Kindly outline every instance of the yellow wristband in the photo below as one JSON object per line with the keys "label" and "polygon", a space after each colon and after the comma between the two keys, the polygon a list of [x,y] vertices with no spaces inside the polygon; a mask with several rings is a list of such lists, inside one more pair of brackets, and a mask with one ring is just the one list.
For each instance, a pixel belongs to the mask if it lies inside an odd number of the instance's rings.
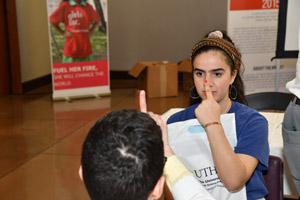
{"label": "yellow wristband", "polygon": [[221,123],[219,122],[211,122],[204,125],[205,130],[208,126],[215,125],[221,125]]}

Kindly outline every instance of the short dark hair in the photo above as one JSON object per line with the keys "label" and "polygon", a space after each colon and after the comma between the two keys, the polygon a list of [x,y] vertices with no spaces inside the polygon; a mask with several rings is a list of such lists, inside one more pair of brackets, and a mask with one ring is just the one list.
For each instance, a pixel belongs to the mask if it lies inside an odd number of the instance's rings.
{"label": "short dark hair", "polygon": [[131,199],[146,200],[155,186],[160,177],[162,176],[164,164],[164,155],[161,129],[149,115],[135,110],[119,110],[108,114],[96,122],[89,132],[83,144],[81,164],[82,162],[83,179],[91,199],[104,200],[127,200]]}

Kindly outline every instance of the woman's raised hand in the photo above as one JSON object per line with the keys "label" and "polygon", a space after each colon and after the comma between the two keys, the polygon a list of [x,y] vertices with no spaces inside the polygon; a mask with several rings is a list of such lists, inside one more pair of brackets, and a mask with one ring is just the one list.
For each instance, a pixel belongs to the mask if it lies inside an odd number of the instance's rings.
{"label": "woman's raised hand", "polygon": [[207,82],[205,82],[204,85],[206,97],[206,99],[203,99],[201,103],[195,110],[195,114],[199,122],[203,125],[213,122],[220,122],[220,106],[216,101],[213,96],[211,89]]}

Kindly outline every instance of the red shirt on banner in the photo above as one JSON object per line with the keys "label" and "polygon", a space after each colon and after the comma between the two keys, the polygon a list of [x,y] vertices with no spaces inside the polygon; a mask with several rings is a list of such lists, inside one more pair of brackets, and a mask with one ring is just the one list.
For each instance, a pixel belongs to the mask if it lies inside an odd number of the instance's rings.
{"label": "red shirt on banner", "polygon": [[238,10],[249,10],[266,9],[278,9],[279,7],[279,0],[231,0],[230,3],[230,9],[231,11]]}
{"label": "red shirt on banner", "polygon": [[90,4],[86,3],[83,6],[82,4],[78,5],[79,4],[72,5],[68,2],[62,2],[56,10],[51,14],[50,19],[51,23],[56,24],[64,23],[66,29],[72,33],[72,37],[67,37],[65,42],[64,51],[64,55],[68,57],[77,58],[84,58],[90,56],[92,53],[92,49],[90,40],[89,35],[89,29],[92,22],[97,22],[101,19],[99,15]]}

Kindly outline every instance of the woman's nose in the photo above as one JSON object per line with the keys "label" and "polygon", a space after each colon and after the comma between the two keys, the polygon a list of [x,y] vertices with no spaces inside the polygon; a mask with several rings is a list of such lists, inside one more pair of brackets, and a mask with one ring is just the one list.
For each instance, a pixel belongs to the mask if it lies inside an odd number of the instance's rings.
{"label": "woman's nose", "polygon": [[209,77],[209,76],[206,75],[205,78],[204,82],[207,83],[211,83],[211,81]]}
{"label": "woman's nose", "polygon": [[204,80],[204,83],[209,84],[207,85],[212,86],[212,84],[213,84],[211,79],[207,76],[206,76]]}

